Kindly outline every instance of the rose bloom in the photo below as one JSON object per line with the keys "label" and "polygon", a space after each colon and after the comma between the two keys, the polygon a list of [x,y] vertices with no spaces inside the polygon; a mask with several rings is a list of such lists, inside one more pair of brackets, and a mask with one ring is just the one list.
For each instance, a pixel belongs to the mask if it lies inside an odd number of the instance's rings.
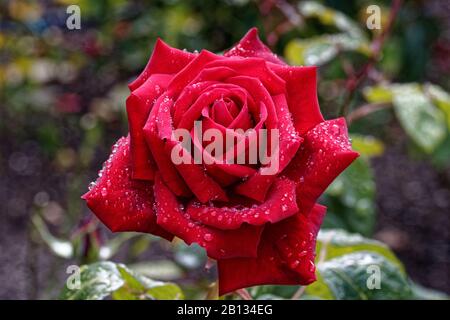
{"label": "rose bloom", "polygon": [[[129,231],[150,233],[171,240],[175,237],[181,238],[188,244],[196,243],[204,248],[210,258],[217,260],[219,277],[219,291],[220,295],[249,286],[267,284],[307,285],[315,280],[315,253],[316,237],[326,211],[325,207],[315,202],[337,175],[345,169],[359,154],[351,150],[345,120],[341,118],[325,121],[319,109],[316,86],[316,67],[289,66],[269,50],[259,39],[257,29],[251,29],[238,44],[220,56],[203,49],[200,53],[192,53],[171,47],[157,39],[151,58],[143,72],[129,86],[131,93],[126,102],[129,125],[129,135],[118,140],[96,181],[83,197],[89,207],[112,232]],[[268,175],[264,174],[264,168],[271,164],[224,163],[175,163],[171,160],[172,148],[179,147],[181,142],[174,138],[173,130],[182,128],[193,132],[194,121],[201,121],[202,130],[214,128],[226,135],[237,130],[279,129],[279,161],[277,173]],[[205,146],[193,137],[193,143],[198,149]],[[236,134],[238,139],[250,139],[249,135],[243,136]]]}

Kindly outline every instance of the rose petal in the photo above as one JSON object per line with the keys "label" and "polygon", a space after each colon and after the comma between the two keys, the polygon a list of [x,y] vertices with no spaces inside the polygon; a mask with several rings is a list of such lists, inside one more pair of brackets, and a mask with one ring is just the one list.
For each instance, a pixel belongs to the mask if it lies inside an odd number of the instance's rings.
{"label": "rose petal", "polygon": [[144,136],[163,179],[170,189],[178,196],[189,196],[192,194],[182,178],[174,166],[169,155],[167,155],[164,141],[160,138],[156,120],[161,104],[171,104],[172,100],[168,99],[166,95],[162,95],[155,103],[155,104],[151,111],[143,130]]}
{"label": "rose petal", "polygon": [[104,165],[95,184],[82,198],[86,200],[88,206],[105,225],[113,232],[124,231],[146,232],[161,236],[169,240],[173,238],[171,234],[159,227],[156,223],[156,216],[153,210],[153,184],[145,181],[139,181],[131,179],[131,157],[129,149],[129,138],[122,137],[114,146],[111,155]]}
{"label": "rose petal", "polygon": [[177,98],[180,93],[189,83],[197,77],[200,72],[204,69],[206,64],[212,61],[223,59],[223,57],[217,55],[206,50],[202,50],[190,63],[174,76],[168,87],[167,91],[170,97]]}
{"label": "rose petal", "polygon": [[240,58],[233,58],[231,57],[227,59],[216,60],[206,64],[205,68],[226,67],[235,70],[238,75],[252,77],[258,79],[270,93],[270,94],[275,95],[283,93],[285,90],[285,81],[269,68],[265,60],[260,58],[248,58],[244,59]]}
{"label": "rose petal", "polygon": [[176,73],[185,67],[190,61],[194,59],[196,55],[194,54],[171,47],[158,38],[155,44],[151,58],[143,71],[135,80],[128,85],[131,91],[135,90],[144,83],[152,75],[156,73],[165,74],[171,74]]}
{"label": "rose petal", "polygon": [[304,137],[305,139],[299,151],[283,174],[288,177],[298,182],[297,193],[297,198],[300,210],[305,213],[310,210],[320,195],[324,192],[327,187],[353,160],[360,155],[356,152],[352,151],[348,136],[346,124],[344,118],[337,119],[323,122],[311,129]]}
{"label": "rose petal", "polygon": [[262,102],[265,105],[267,113],[267,118],[265,122],[267,129],[277,128],[278,120],[274,103],[272,98],[270,94],[260,81],[256,78],[245,76],[236,76],[226,80],[227,82],[238,86],[244,89],[249,93],[250,93],[254,100],[256,106],[260,106]]}
{"label": "rose petal", "polygon": [[145,82],[145,83],[131,93],[126,102],[130,134],[130,138],[132,158],[132,176],[134,179],[149,180],[153,180],[155,165],[153,158],[144,138],[143,129],[151,109],[155,101],[166,87],[172,76],[164,74],[152,74]]}
{"label": "rose petal", "polygon": [[232,116],[226,103],[223,99],[214,103],[211,109],[211,116],[213,120],[217,123],[222,125],[226,127],[228,127],[233,120],[233,116]]}
{"label": "rose petal", "polygon": [[298,212],[298,208],[296,202],[295,188],[296,184],[288,179],[278,179],[273,185],[267,197],[267,200],[262,204],[249,207],[218,207],[205,205],[201,205],[197,202],[191,202],[187,208],[187,212],[192,219],[200,222],[206,225],[225,230],[228,229],[238,229],[243,223],[247,223],[251,225],[262,225],[268,222],[274,223],[289,217]]}
{"label": "rose petal", "polygon": [[159,225],[185,241],[187,244],[196,243],[205,248],[209,257],[216,259],[236,257],[255,257],[260,237],[263,227],[245,226],[239,229],[226,231],[208,227],[190,220],[188,216],[184,212],[182,207],[175,196],[159,177],[157,173],[155,180],[154,190],[155,194],[157,221]]}
{"label": "rose petal", "polygon": [[258,28],[251,28],[247,33],[233,48],[224,53],[224,56],[257,57],[262,58],[268,61],[278,64],[285,64],[282,60],[275,55],[258,37]]}
{"label": "rose petal", "polygon": [[292,113],[294,125],[297,131],[302,135],[306,133],[311,128],[324,121],[324,120],[321,114],[317,96],[317,74],[315,66],[303,67],[293,67],[287,66],[271,65],[271,67],[281,78],[285,80],[287,93],[287,100],[291,114]]}
{"label": "rose petal", "polygon": [[[194,159],[189,155],[190,159],[185,163],[176,164],[174,165],[177,170],[191,190],[200,202],[205,203],[212,200],[225,201],[229,201],[226,193],[217,182],[212,179],[205,171],[202,165],[194,163]],[[165,145],[165,151],[169,158],[172,153],[172,150],[176,147],[182,150],[182,146],[180,142],[171,140],[168,140]],[[183,150],[186,154],[188,154],[186,150]]]}
{"label": "rose petal", "polygon": [[245,258],[223,259],[218,260],[219,282],[219,296],[241,288],[264,284],[281,285],[307,285],[316,280],[314,263],[316,236],[326,211],[325,207],[316,204],[309,214],[299,213],[278,223],[266,226],[262,235],[256,258]]}
{"label": "rose petal", "polygon": [[174,111],[173,120],[175,128],[178,128],[179,122],[181,121],[184,114],[195,101],[201,93],[208,87],[216,82],[210,81],[204,82],[199,82],[192,85],[189,85],[184,88],[175,102],[173,107]]}
{"label": "rose petal", "polygon": [[[295,156],[303,139],[299,137],[293,126],[291,115],[288,109],[284,95],[276,95],[273,99],[278,118],[279,146],[278,158],[275,154],[268,165],[261,167],[259,171],[252,176],[247,180],[241,183],[235,187],[234,191],[239,194],[243,195],[260,202],[263,202],[270,187],[274,179],[270,177],[282,172],[284,169]],[[267,170],[275,170],[275,168],[278,168],[277,172],[271,173]],[[266,139],[270,140],[269,131]],[[277,164],[273,162],[279,162]]]}
{"label": "rose petal", "polygon": [[184,128],[190,130],[194,125],[194,121],[200,120],[203,108],[213,103],[222,97],[234,98],[242,102],[243,105],[246,104],[246,94],[242,89],[238,88],[229,88],[211,87],[206,89],[190,107],[184,113],[177,127],[178,128]]}

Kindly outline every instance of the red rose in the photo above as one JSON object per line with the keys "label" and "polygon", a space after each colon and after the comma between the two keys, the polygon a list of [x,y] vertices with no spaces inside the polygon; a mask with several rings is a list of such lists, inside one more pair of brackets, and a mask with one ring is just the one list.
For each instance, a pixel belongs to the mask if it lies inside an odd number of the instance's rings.
{"label": "red rose", "polygon": [[[96,182],[83,197],[93,212],[113,231],[135,231],[152,233],[171,240],[175,235],[190,244],[195,242],[206,249],[208,256],[218,261],[220,295],[247,286],[266,284],[309,284],[315,280],[315,242],[326,208],[315,202],[337,175],[359,155],[351,150],[344,119],[324,121],[319,109],[316,91],[316,67],[289,67],[259,40],[256,29],[252,29],[238,44],[222,56],[204,50],[196,54],[172,48],[160,40],[156,43],[151,59],[142,74],[129,85],[131,94],[127,102],[130,135],[118,141]],[[269,164],[250,163],[246,157],[246,163],[174,163],[172,156],[176,147],[190,159],[194,156],[171,134],[177,129],[185,129],[192,134],[192,147],[209,157],[218,156],[208,152],[203,141],[197,141],[194,132],[194,121],[200,121],[203,129],[214,129],[250,143],[252,136],[233,133],[235,129],[254,129],[254,134],[263,129],[279,130],[279,148],[277,170],[269,175],[263,173]]]}

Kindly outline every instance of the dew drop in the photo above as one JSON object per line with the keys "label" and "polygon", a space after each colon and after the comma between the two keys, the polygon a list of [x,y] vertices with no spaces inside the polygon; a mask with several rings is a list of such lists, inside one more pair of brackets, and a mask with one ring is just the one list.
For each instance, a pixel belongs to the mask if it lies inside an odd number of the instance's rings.
{"label": "dew drop", "polygon": [[203,238],[204,238],[205,241],[211,241],[212,239],[212,235],[208,233],[206,233]]}
{"label": "dew drop", "polygon": [[310,272],[314,272],[315,270],[315,266],[313,262],[313,261],[310,260],[309,263],[309,270]]}

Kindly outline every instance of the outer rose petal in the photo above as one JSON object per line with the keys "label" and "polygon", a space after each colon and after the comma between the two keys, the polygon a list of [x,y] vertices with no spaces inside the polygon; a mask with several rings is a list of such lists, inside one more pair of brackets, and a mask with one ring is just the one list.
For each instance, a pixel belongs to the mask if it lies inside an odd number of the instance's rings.
{"label": "outer rose petal", "polygon": [[262,225],[268,222],[274,223],[287,218],[298,212],[298,208],[296,202],[295,190],[296,184],[288,179],[278,179],[273,185],[266,200],[263,204],[240,208],[232,207],[213,207],[206,205],[201,205],[197,203],[192,203],[187,207],[187,212],[191,218],[204,224],[224,230],[241,228],[242,224],[247,223],[251,225]]}
{"label": "outer rose petal", "polygon": [[303,67],[280,66],[271,64],[271,68],[286,82],[287,98],[289,109],[292,114],[294,125],[299,134],[303,135],[310,129],[324,120],[321,114],[317,96],[317,74],[315,66]]}
{"label": "outer rose petal", "polygon": [[232,48],[223,54],[227,57],[231,56],[250,57],[257,57],[265,59],[267,61],[278,64],[286,64],[273,53],[271,51],[259,38],[257,28],[253,28],[248,31],[248,33]]}
{"label": "outer rose petal", "polygon": [[155,101],[166,87],[172,76],[164,74],[154,74],[147,79],[144,84],[131,93],[126,102],[130,134],[130,138],[132,158],[132,176],[134,179],[153,180],[155,165],[152,155],[146,143],[143,132],[143,128],[149,115],[151,109]]}
{"label": "outer rose petal", "polygon": [[309,214],[298,213],[292,217],[275,224],[266,227],[261,238],[257,258],[246,258],[224,259],[218,260],[219,282],[219,296],[241,288],[257,285],[270,284],[295,285],[307,285],[316,280],[314,262],[316,237],[326,211],[325,207],[316,205]]}
{"label": "outer rose petal", "polygon": [[115,145],[109,158],[105,163],[100,175],[95,184],[90,191],[81,197],[86,200],[88,206],[106,226],[114,232],[121,231],[147,232],[172,240],[173,236],[169,233],[159,227],[156,223],[156,216],[153,210],[153,189],[150,183],[131,179],[131,159],[129,149],[129,138],[122,137]]}
{"label": "outer rose petal", "polygon": [[305,140],[301,146],[299,151],[288,167],[283,173],[285,176],[298,182],[297,191],[297,200],[299,205],[300,211],[307,212],[311,209],[315,202],[328,186],[353,160],[360,155],[356,152],[352,151],[348,136],[346,124],[343,118],[327,121],[321,123],[312,129],[304,136]]}
{"label": "outer rose petal", "polygon": [[155,194],[155,208],[157,215],[157,220],[158,224],[178,237],[184,240],[187,244],[196,243],[205,248],[209,257],[216,259],[238,257],[256,257],[258,245],[262,231],[264,227],[244,226],[240,229],[225,231],[206,226],[191,220],[188,215],[184,213],[184,209],[175,196],[165,184],[160,177],[156,175],[154,190]]}
{"label": "outer rose petal", "polygon": [[131,83],[128,86],[131,91],[135,90],[140,86],[152,75],[156,73],[165,74],[171,74],[179,72],[183,68],[192,60],[194,59],[196,55],[191,53],[187,52],[171,47],[158,38],[155,44],[152,55],[148,63],[142,73]]}

